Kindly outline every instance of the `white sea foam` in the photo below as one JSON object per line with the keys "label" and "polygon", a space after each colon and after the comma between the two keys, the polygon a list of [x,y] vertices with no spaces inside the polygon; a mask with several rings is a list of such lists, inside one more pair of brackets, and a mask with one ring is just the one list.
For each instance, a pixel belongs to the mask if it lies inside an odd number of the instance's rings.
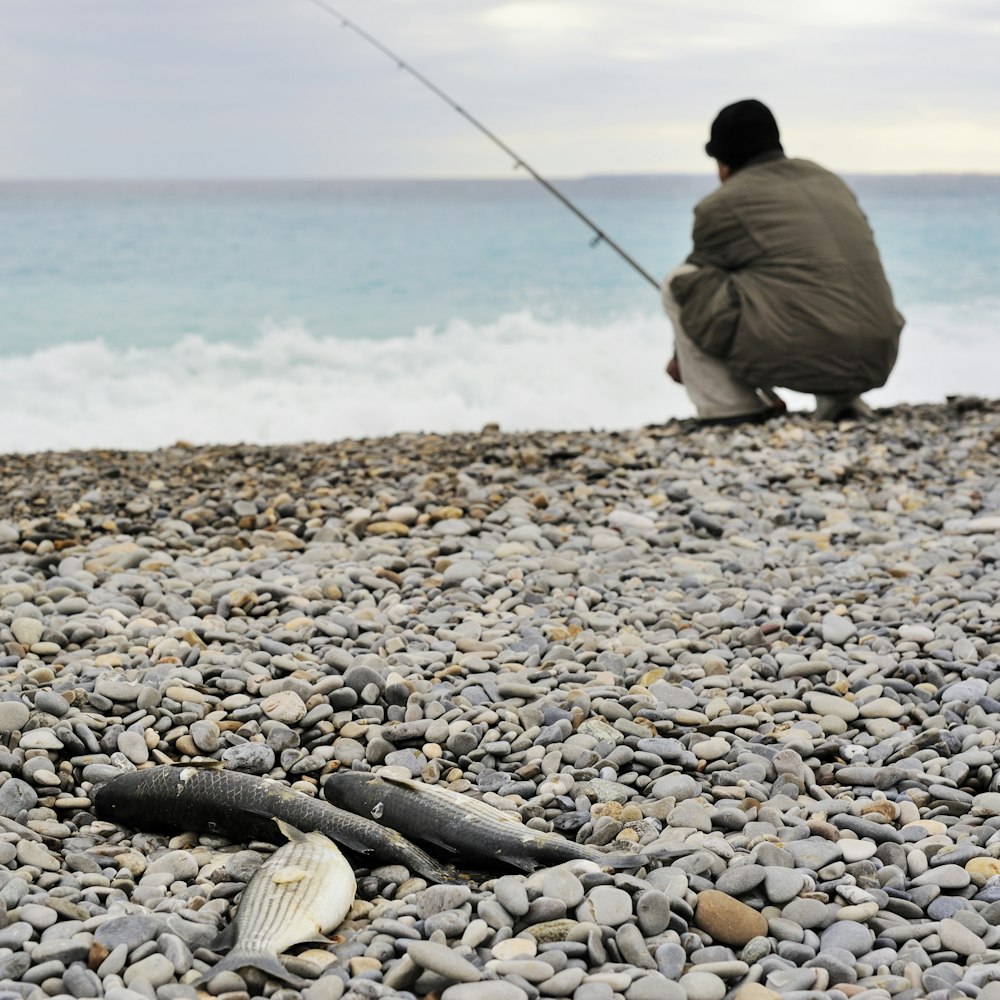
{"label": "white sea foam", "polygon": [[[410,336],[378,341],[321,337],[295,324],[272,325],[244,343],[211,343],[189,336],[166,348],[135,348],[116,353],[101,342],[65,344],[5,360],[0,369],[0,451],[31,451],[102,447],[148,449],[186,440],[195,443],[279,443],[381,435],[402,431],[476,430],[493,421],[506,430],[625,428],[693,414],[686,394],[662,374],[670,343],[663,317],[652,313],[594,325],[542,319],[518,312],[481,326],[456,319],[441,330],[418,329]],[[982,301],[959,308],[940,306],[911,307],[898,365],[887,386],[868,395],[874,405],[942,400],[947,394],[997,395],[1000,352],[994,321],[1000,302]],[[811,398],[786,392],[793,409],[809,407]]]}

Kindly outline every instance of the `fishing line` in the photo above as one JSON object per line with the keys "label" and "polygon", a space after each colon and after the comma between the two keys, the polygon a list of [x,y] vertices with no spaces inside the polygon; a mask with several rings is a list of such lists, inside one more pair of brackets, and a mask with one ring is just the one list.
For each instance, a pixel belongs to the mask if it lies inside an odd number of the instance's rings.
{"label": "fishing line", "polygon": [[398,68],[411,74],[415,79],[456,111],[485,136],[513,159],[515,168],[522,168],[594,232],[591,247],[603,242],[623,259],[639,274],[659,291],[660,283],[655,279],[568,198],[527,163],[511,148],[481,122],[425,76],[370,34],[324,0],[308,0],[313,4],[340,22],[343,27],[353,31],[369,44],[396,63]]}

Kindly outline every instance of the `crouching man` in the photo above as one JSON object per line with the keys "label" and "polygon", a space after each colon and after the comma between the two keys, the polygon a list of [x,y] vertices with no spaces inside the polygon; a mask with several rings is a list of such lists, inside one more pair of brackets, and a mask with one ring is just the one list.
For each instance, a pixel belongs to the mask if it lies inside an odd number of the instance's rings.
{"label": "crouching man", "polygon": [[816,416],[823,420],[872,415],[860,394],[885,383],[894,365],[903,318],[896,310],[871,229],[852,192],[836,175],[810,161],[785,157],[773,113],[758,100],[744,100],[723,108],[713,123],[706,152],[716,160],[721,186],[695,206],[693,249],[686,262],[667,275],[662,284],[664,306],[674,328],[675,350],[666,372],[685,387],[702,421],[726,423],[765,419],[785,409],[773,386],[816,394]]}

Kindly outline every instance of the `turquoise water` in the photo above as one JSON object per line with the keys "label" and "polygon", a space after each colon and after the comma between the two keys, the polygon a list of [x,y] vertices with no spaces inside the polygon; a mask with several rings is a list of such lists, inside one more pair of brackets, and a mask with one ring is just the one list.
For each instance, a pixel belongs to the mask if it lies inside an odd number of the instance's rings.
{"label": "turquoise water", "polygon": [[[183,437],[199,441],[282,441],[382,433],[404,429],[471,429],[493,419],[506,427],[629,426],[691,412],[683,393],[661,378],[669,342],[656,291],[606,246],[589,247],[591,232],[532,180],[452,182],[0,183],[0,225],[9,237],[0,244],[0,416],[4,450],[102,446],[153,447]],[[872,223],[900,307],[909,320],[898,370],[873,402],[936,399],[959,391],[997,395],[995,330],[1000,254],[1000,177],[859,177],[849,179]],[[559,188],[657,279],[688,252],[692,204],[715,184],[709,177],[618,177],[559,182]]]}

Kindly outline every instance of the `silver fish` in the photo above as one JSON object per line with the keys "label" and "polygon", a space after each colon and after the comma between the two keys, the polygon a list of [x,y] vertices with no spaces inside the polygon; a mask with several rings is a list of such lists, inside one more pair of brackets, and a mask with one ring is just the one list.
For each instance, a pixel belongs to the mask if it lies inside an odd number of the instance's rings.
{"label": "silver fish", "polygon": [[457,874],[392,830],[367,817],[359,816],[299,792],[274,779],[223,769],[215,762],[211,767],[165,765],[124,772],[96,788],[93,799],[96,812],[101,818],[137,829],[190,831],[218,833],[240,842],[255,838],[277,844],[281,842],[274,822],[277,817],[303,831],[317,830],[349,850],[384,863],[397,863],[434,882],[463,882]]}
{"label": "silver fish", "polygon": [[345,917],[356,895],[356,882],[353,870],[335,843],[319,832],[303,833],[279,819],[274,821],[289,841],[270,856],[252,876],[241,896],[235,918],[215,945],[220,951],[231,944],[230,953],[205,973],[200,982],[206,982],[221,971],[255,968],[272,978],[297,986],[304,982],[284,968],[277,956],[293,945],[312,940],[327,941],[322,936],[337,927]]}
{"label": "silver fish", "polygon": [[324,796],[336,805],[373,818],[398,830],[405,830],[408,836],[437,846],[453,854],[500,861],[525,870],[580,859],[614,869],[633,869],[689,851],[658,851],[651,855],[606,853],[594,846],[576,843],[556,834],[537,831],[523,824],[520,816],[497,809],[477,799],[434,784],[381,774],[348,770],[341,770],[330,775],[322,787]]}

